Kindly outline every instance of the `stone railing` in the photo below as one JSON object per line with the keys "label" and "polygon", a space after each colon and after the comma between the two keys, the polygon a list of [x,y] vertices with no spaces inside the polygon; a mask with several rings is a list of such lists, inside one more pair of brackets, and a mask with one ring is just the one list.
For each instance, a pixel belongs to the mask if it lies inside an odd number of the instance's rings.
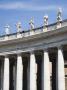
{"label": "stone railing", "polygon": [[[26,37],[33,35],[34,35],[47,32],[54,30],[58,30],[56,29],[61,28],[67,26],[67,19],[65,20],[64,20],[60,22],[58,22],[48,25],[37,28],[30,30],[20,32],[16,33],[9,34],[0,36],[0,42],[3,41],[15,39]],[[60,27],[57,27],[58,26]]]}

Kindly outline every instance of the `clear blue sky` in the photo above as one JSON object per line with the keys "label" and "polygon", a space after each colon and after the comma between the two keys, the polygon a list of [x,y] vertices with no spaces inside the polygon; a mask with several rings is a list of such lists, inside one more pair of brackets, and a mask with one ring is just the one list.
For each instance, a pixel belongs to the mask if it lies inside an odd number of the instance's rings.
{"label": "clear blue sky", "polygon": [[52,23],[56,21],[57,10],[60,6],[62,8],[63,12],[62,14],[63,18],[63,19],[67,19],[67,8],[66,10],[67,6],[67,0],[0,0],[0,34],[3,34],[5,29],[4,28],[5,25],[8,24],[10,25],[11,33],[14,32],[16,32],[16,26],[15,26],[18,21],[21,21],[23,30],[25,30],[29,29],[29,22],[31,17],[35,18],[34,19],[35,27],[37,27],[43,25],[43,17],[46,13],[49,17],[49,23]]}

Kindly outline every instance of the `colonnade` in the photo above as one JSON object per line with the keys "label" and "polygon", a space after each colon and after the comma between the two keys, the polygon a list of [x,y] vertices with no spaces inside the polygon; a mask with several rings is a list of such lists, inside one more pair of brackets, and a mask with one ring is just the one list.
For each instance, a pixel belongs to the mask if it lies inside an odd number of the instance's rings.
{"label": "colonnade", "polygon": [[[62,48],[58,48],[57,56],[56,65],[56,82],[57,88],[55,89],[60,90],[65,90],[65,83],[64,68],[64,59],[63,55]],[[49,57],[49,56],[48,52],[49,54],[48,50],[43,50],[43,54],[42,65],[41,64],[42,68],[41,73],[42,71],[41,75],[42,73],[41,86],[41,90],[51,90],[50,82],[51,84],[50,79],[50,73],[49,60],[50,62]],[[37,77],[36,73],[37,75],[36,65],[36,60],[35,53],[34,52],[30,52],[30,54],[29,52],[30,58],[28,66],[28,80],[27,78],[28,85],[27,83],[28,90],[37,90],[37,83],[36,85],[37,81],[37,79],[36,81]],[[23,59],[21,54],[17,54],[17,64],[16,79],[16,90],[23,90]],[[3,90],[9,90],[9,69],[10,71],[9,64],[9,57],[7,54],[4,58],[4,68],[3,83]]]}

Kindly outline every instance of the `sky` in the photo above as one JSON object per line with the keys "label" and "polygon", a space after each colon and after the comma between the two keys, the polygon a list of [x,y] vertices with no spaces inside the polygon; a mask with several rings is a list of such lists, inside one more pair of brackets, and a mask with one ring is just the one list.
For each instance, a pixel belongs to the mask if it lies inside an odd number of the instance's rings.
{"label": "sky", "polygon": [[62,17],[63,19],[67,19],[67,8],[66,10],[67,4],[67,0],[0,0],[0,35],[5,34],[5,27],[7,23],[10,27],[10,33],[13,33],[17,31],[16,24],[19,22],[23,23],[22,24],[22,30],[28,30],[30,27],[29,23],[31,18],[33,17],[34,21],[34,23],[35,27],[39,27],[43,25],[44,23],[44,15],[48,15],[48,20],[49,24],[52,23],[56,22],[57,14],[57,12],[58,8],[62,8]]}

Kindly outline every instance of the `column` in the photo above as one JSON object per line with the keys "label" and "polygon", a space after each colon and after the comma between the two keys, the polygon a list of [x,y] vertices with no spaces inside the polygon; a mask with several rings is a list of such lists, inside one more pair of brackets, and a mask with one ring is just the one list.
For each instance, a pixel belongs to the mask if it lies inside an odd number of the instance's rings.
{"label": "column", "polygon": [[36,90],[36,61],[35,57],[34,52],[31,52],[30,55],[30,64],[29,71],[30,69],[29,76],[30,74],[29,80],[29,84],[28,84],[29,86],[29,90]]}
{"label": "column", "polygon": [[46,50],[44,50],[44,54],[42,64],[42,90],[50,90],[50,77],[49,64],[49,58],[48,51]]}
{"label": "column", "polygon": [[57,61],[56,65],[57,63],[56,70],[56,75],[57,77],[56,76],[57,84],[57,90],[65,90],[65,81],[64,68],[64,60],[63,55],[62,48],[58,48],[58,56]]}
{"label": "column", "polygon": [[1,68],[1,90],[3,90],[3,76],[4,74],[3,69],[4,71],[3,63],[3,59],[2,61],[1,65],[2,63]]}
{"label": "column", "polygon": [[23,80],[23,67],[22,58],[20,54],[18,55],[17,56],[17,71],[16,84],[16,90],[24,90],[22,89],[23,87],[23,82],[22,84]]}
{"label": "column", "polygon": [[4,73],[3,86],[3,90],[9,90],[9,58],[6,56],[4,60]]}

